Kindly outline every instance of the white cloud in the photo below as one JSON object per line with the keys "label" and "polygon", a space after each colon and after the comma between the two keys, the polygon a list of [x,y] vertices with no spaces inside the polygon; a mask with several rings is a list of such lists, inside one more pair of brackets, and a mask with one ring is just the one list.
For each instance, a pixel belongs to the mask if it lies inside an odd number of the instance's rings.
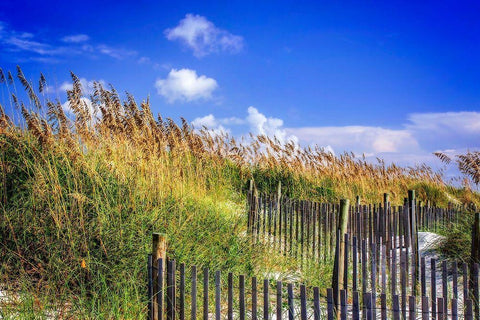
{"label": "white cloud", "polygon": [[87,35],[83,34],[75,34],[77,35],[72,35],[66,36],[62,38],[62,41],[68,43],[80,43],[88,41],[91,38]]}
{"label": "white cloud", "polygon": [[459,132],[470,134],[480,134],[480,112],[446,112],[442,113],[414,113],[409,115],[408,120],[412,123],[406,126],[411,130],[425,130],[438,132],[448,130],[455,130]]}
{"label": "white cloud", "polygon": [[55,55],[65,51],[63,48],[55,48],[48,44],[33,40],[30,34],[25,34],[17,35],[13,34],[4,39],[5,43],[10,46],[13,51],[27,51],[36,53],[40,55]]}
{"label": "white cloud", "polygon": [[172,103],[176,101],[186,101],[188,102],[201,99],[207,100],[212,98],[212,93],[218,86],[215,79],[206,77],[205,75],[198,76],[195,70],[187,69],[175,70],[177,69],[171,69],[166,79],[158,79],[155,84],[158,93],[166,98],[169,103]]}
{"label": "white cloud", "polygon": [[217,127],[219,125],[217,121],[213,115],[211,114],[208,115],[203,117],[200,117],[193,120],[191,124],[196,128],[201,129],[202,127],[213,128]]}
{"label": "white cloud", "polygon": [[207,128],[208,131],[214,135],[220,135],[229,134],[232,132],[219,123],[223,122],[222,121],[222,120],[217,119],[211,114],[208,115],[203,117],[195,118],[191,123],[195,129],[200,130]]}
{"label": "white cloud", "polygon": [[241,51],[243,47],[243,38],[240,36],[234,35],[225,30],[217,28],[215,25],[204,17],[199,15],[187,14],[179,23],[175,28],[165,30],[165,34],[168,40],[178,40],[188,47],[193,50],[195,56],[200,57],[207,55],[214,52],[224,51],[234,53]]}
{"label": "white cloud", "polygon": [[312,127],[290,128],[285,129],[288,133],[296,135],[302,142],[319,144],[332,146],[335,150],[350,151],[361,154],[373,154],[389,152],[401,152],[410,150],[413,151],[420,149],[418,143],[414,136],[406,130],[395,130],[378,127],[358,126],[346,126],[342,127]]}
{"label": "white cloud", "polygon": [[408,115],[406,124],[399,129],[391,129],[379,127],[359,126],[324,127],[312,127],[286,128],[287,133],[296,135],[302,143],[325,145],[331,145],[336,151],[352,151],[356,153],[391,158],[387,153],[391,154],[400,161],[407,162],[416,163],[420,160],[427,160],[432,163],[431,153],[437,150],[452,149],[480,149],[480,112],[446,112],[444,113],[415,113]]}
{"label": "white cloud", "polygon": [[61,45],[44,38],[39,39],[38,35],[27,32],[20,32],[12,29],[5,23],[0,20],[0,45],[4,51],[11,52],[15,62],[21,61],[23,57],[18,53],[25,53],[29,60],[53,63],[62,61],[55,58],[78,56],[93,56],[101,54],[118,59],[122,59],[136,56],[138,52],[121,48],[111,47],[104,44],[90,44],[86,42],[90,39],[88,35],[83,34],[69,35],[59,39],[64,43]]}
{"label": "white cloud", "polygon": [[304,146],[322,146],[325,151],[333,153],[354,152],[357,156],[365,155],[368,161],[376,161],[376,157],[384,159],[386,163],[394,163],[404,166],[413,166],[425,163],[435,170],[443,170],[447,179],[461,175],[454,166],[448,166],[445,170],[445,165],[433,155],[434,151],[442,150],[451,156],[471,150],[480,150],[480,112],[415,113],[408,116],[408,123],[397,129],[366,126],[342,126],[285,128],[282,119],[266,116],[253,107],[248,107],[246,118],[217,118],[212,114],[195,119],[192,123],[196,129],[206,126],[213,132],[232,132],[237,136],[246,136],[250,133],[268,135],[271,139],[275,136],[282,142],[289,141],[299,142]]}
{"label": "white cloud", "polygon": [[469,147],[480,147],[480,112],[446,112],[444,113],[416,113],[409,115],[408,120],[410,121],[406,124],[405,128],[415,136],[423,146],[432,150],[439,149],[455,149]]}
{"label": "white cloud", "polygon": [[246,123],[246,120],[244,119],[239,118],[235,117],[230,117],[228,118],[223,118],[221,119],[221,123],[225,125],[242,125]]}
{"label": "white cloud", "polygon": [[283,120],[278,118],[267,117],[263,114],[259,112],[256,108],[250,106],[247,111],[248,115],[246,118],[247,123],[249,124],[250,130],[253,134],[260,135],[265,135],[271,137],[271,138],[275,137],[282,143],[292,139],[297,140],[294,134],[287,138],[287,131],[283,127]]}
{"label": "white cloud", "polygon": [[192,123],[196,128],[200,128],[204,126],[207,127],[215,127],[221,124],[222,125],[232,125],[236,126],[243,125],[247,124],[247,123],[246,119],[237,118],[237,117],[220,118],[220,119],[216,118],[211,114],[208,115],[203,117],[196,118]]}
{"label": "white cloud", "polygon": [[261,113],[255,108],[251,106],[247,110],[247,114],[245,118],[230,117],[226,118],[216,118],[214,115],[210,114],[206,116],[197,118],[192,121],[193,128],[200,129],[205,127],[216,132],[226,132],[231,133],[231,129],[226,126],[234,126],[241,127],[242,132],[239,135],[246,136],[250,133],[257,135],[264,135],[273,139],[275,137],[282,143],[289,141],[297,142],[297,138],[293,135],[289,135],[283,127],[283,119],[268,117]]}

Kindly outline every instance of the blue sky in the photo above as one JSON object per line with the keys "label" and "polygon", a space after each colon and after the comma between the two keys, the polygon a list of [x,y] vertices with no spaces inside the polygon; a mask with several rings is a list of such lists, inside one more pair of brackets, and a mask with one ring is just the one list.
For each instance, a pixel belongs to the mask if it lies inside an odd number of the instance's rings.
{"label": "blue sky", "polygon": [[36,83],[40,72],[46,74],[51,96],[64,100],[71,70],[84,80],[85,85],[94,80],[113,84],[120,92],[129,91],[138,99],[149,97],[154,111],[177,120],[182,116],[199,126],[207,125],[212,129],[239,135],[252,131],[297,140],[303,145],[316,144],[331,148],[337,153],[347,150],[373,157],[378,155],[406,164],[422,162],[435,163],[430,153],[437,150],[461,151],[480,147],[480,3],[456,1],[386,1],[382,2],[304,1],[223,1],[84,1],[77,3],[62,1],[19,1],[3,0],[0,4],[0,68],[13,71],[18,63],[28,78]]}

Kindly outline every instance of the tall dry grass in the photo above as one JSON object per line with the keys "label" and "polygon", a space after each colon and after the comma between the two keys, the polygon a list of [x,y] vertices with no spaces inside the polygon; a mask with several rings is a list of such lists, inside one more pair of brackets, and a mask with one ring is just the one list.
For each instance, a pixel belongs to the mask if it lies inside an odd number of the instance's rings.
{"label": "tall dry grass", "polygon": [[291,142],[283,144],[275,138],[255,136],[239,140],[230,136],[216,134],[205,128],[196,131],[182,118],[180,124],[153,114],[148,99],[138,103],[129,93],[123,100],[113,87],[106,88],[96,82],[92,96],[84,96],[79,78],[72,73],[73,88],[67,92],[68,105],[49,99],[45,93],[46,79],[41,74],[37,89],[18,68],[16,77],[25,90],[25,103],[20,99],[12,73],[0,71],[0,83],[10,95],[7,103],[23,117],[13,122],[0,104],[0,159],[1,163],[0,246],[0,281],[18,292],[26,294],[27,309],[35,313],[47,309],[74,311],[86,318],[137,318],[145,313],[145,257],[149,249],[151,231],[164,232],[169,236],[170,255],[182,262],[253,274],[273,272],[287,274],[298,267],[296,263],[265,248],[252,248],[245,234],[245,191],[252,177],[261,191],[273,191],[281,180],[283,192],[289,196],[331,201],[359,195],[368,201],[379,201],[383,192],[390,192],[394,201],[401,202],[407,188],[416,188],[420,196],[437,202],[448,201],[447,193],[453,190],[444,183],[440,175],[424,165],[413,168],[403,168],[393,164],[386,165],[380,158],[375,164],[349,153],[335,156],[319,148],[303,148]]}
{"label": "tall dry grass", "polygon": [[[106,89],[96,82],[93,94],[87,104],[78,77],[72,73],[73,88],[67,92],[69,109],[67,115],[60,102],[47,100],[43,107],[31,84],[26,79],[19,67],[18,77],[29,98],[30,110],[13,94],[14,105],[20,110],[28,128],[21,133],[34,135],[42,146],[48,148],[61,144],[69,147],[72,157],[78,157],[87,150],[104,150],[107,154],[114,153],[120,158],[135,154],[137,165],[152,161],[159,161],[163,165],[172,161],[181,161],[180,170],[172,175],[180,174],[180,185],[191,183],[190,179],[209,179],[210,170],[202,170],[204,162],[210,163],[209,169],[222,169],[227,165],[235,168],[244,180],[260,175],[272,175],[291,180],[284,184],[289,192],[299,196],[329,197],[333,200],[347,196],[364,195],[368,200],[377,201],[382,192],[392,192],[395,197],[398,193],[398,201],[406,188],[418,183],[433,185],[438,188],[446,189],[441,175],[425,165],[404,168],[393,164],[386,164],[381,158],[373,163],[350,152],[336,156],[318,147],[300,147],[293,142],[282,143],[275,138],[261,135],[239,140],[226,134],[217,134],[205,128],[195,131],[184,118],[179,125],[172,120],[153,116],[148,99],[138,104],[129,93],[123,101],[113,87]],[[18,130],[1,111],[2,130]],[[39,92],[43,91],[46,84],[45,76],[40,75]],[[165,174],[164,170],[155,170],[154,174]],[[169,182],[179,181],[175,175]],[[258,176],[258,184],[262,184],[262,178]],[[330,190],[314,190],[323,187]],[[296,181],[298,188],[293,187]],[[116,153],[117,148],[122,152]]]}

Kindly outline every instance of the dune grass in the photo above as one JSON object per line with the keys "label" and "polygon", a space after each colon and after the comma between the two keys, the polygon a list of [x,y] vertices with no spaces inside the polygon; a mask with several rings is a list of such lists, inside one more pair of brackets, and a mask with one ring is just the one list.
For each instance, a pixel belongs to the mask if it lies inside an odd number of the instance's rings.
{"label": "dune grass", "polygon": [[[25,318],[46,316],[48,312],[61,312],[64,317],[106,319],[137,319],[146,312],[146,256],[150,251],[151,232],[166,232],[169,243],[169,256],[187,264],[251,275],[275,275],[288,279],[293,273],[306,282],[322,286],[329,281],[329,267],[320,265],[299,272],[298,261],[280,255],[268,247],[252,246],[246,233],[246,205],[245,196],[249,180],[253,178],[260,191],[273,192],[281,180],[284,195],[314,200],[337,201],[343,197],[353,199],[357,194],[367,201],[379,201],[384,192],[389,192],[393,201],[400,204],[407,189],[415,187],[421,200],[432,199],[439,204],[461,198],[467,192],[446,186],[440,175],[424,165],[413,168],[404,168],[379,162],[373,164],[348,153],[336,156],[319,148],[302,148],[291,142],[283,143],[273,138],[258,136],[240,142],[227,135],[217,135],[206,129],[194,130],[183,118],[180,126],[171,120],[153,116],[148,101],[138,104],[129,94],[123,102],[113,87],[107,90],[97,83],[93,95],[87,104],[78,78],[72,74],[73,89],[68,92],[69,114],[59,102],[47,100],[43,104],[36,91],[43,92],[41,80],[39,90],[35,90],[18,68],[17,75],[29,98],[25,105],[13,94],[13,106],[22,114],[24,123],[11,121],[0,106],[0,256],[0,283],[16,294],[14,302],[4,303],[0,316],[14,318],[19,312]],[[12,83],[2,82],[8,88]]]}

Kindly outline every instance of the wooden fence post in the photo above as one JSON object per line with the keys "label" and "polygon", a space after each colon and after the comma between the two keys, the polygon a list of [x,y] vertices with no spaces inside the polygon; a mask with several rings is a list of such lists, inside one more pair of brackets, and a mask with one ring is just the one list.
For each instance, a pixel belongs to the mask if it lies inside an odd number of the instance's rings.
{"label": "wooden fence post", "polygon": [[[472,242],[471,246],[470,277],[470,284],[473,284],[474,279],[472,278],[474,265],[476,263],[480,263],[480,213],[475,213],[475,217],[474,224],[472,228]],[[470,285],[470,288],[472,288],[472,285]]]}
{"label": "wooden fence post", "polygon": [[334,304],[336,309],[337,317],[338,319],[340,316],[339,309],[340,295],[340,291],[344,286],[343,282],[344,280],[344,269],[345,247],[344,236],[347,232],[348,219],[349,201],[348,199],[341,199],[340,203],[340,207],[337,227],[337,244],[335,252],[334,268],[333,272],[332,281],[333,294]]}
{"label": "wooden fence post", "polygon": [[472,241],[471,248],[470,271],[470,277],[469,281],[470,297],[473,301],[474,307],[474,315],[476,320],[480,319],[480,314],[478,286],[478,267],[476,267],[480,261],[480,214],[478,211],[475,215],[474,224],[472,228]]}
{"label": "wooden fence post", "polygon": [[[319,289],[318,287],[314,287],[313,289],[314,295],[314,320],[320,320],[320,304]],[[265,318],[265,320],[268,320],[268,318]]]}
{"label": "wooden fence post", "polygon": [[153,316],[154,312],[153,307],[153,274],[152,269],[153,263],[151,254],[149,254],[148,257],[147,269],[148,275],[148,315],[147,319],[149,320],[153,320]]}
{"label": "wooden fence post", "polygon": [[215,319],[217,320],[221,320],[221,273],[220,271],[216,271],[215,276]]}
{"label": "wooden fence post", "polygon": [[277,281],[277,285],[276,290],[277,288],[276,297],[276,319],[282,319],[282,283],[281,281]]}
{"label": "wooden fence post", "polygon": [[176,278],[175,273],[176,265],[175,260],[169,260],[167,270],[167,302],[166,300],[167,308],[167,320],[176,320]]}
{"label": "wooden fence post", "polygon": [[252,277],[251,280],[251,319],[253,320],[257,320],[257,279],[256,277]]}
{"label": "wooden fence post", "polygon": [[[152,247],[153,279],[153,292],[154,298],[152,302],[153,320],[161,320],[161,316],[159,319],[159,315],[163,315],[163,310],[159,310],[159,305],[158,301],[163,301],[163,285],[160,289],[158,281],[158,273],[159,267],[158,263],[160,258],[162,259],[163,263],[162,270],[165,270],[165,266],[167,246],[167,238],[165,234],[157,233],[153,233],[152,240]],[[160,295],[160,297],[156,296]]]}
{"label": "wooden fence post", "polygon": [[411,230],[412,260],[412,265],[414,269],[412,273],[412,295],[417,297],[417,287],[419,276],[418,277],[419,271],[419,267],[420,263],[419,259],[418,238],[417,216],[416,209],[415,190],[408,190],[408,200],[409,212],[410,216]]}

